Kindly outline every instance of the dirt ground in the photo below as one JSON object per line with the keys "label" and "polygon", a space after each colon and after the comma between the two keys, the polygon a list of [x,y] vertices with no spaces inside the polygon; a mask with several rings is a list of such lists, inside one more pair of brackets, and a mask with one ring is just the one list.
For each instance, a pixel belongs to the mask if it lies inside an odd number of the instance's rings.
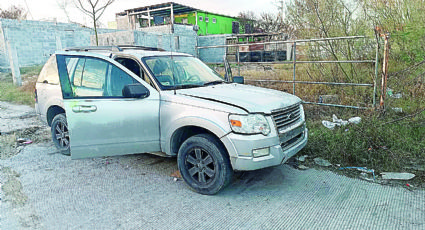
{"label": "dirt ground", "polygon": [[[215,196],[206,196],[195,193],[180,179],[174,178],[177,167],[176,158],[166,158],[145,154],[76,160],[58,153],[51,142],[49,129],[41,124],[37,119],[32,108],[0,102],[0,152],[0,229],[230,229],[286,229],[290,228],[309,229],[364,229],[368,228],[387,229],[425,229],[425,191],[404,186],[392,186],[371,182],[362,179],[347,177],[320,167],[301,170],[296,168],[292,161],[288,164],[250,172],[236,173],[231,185]],[[16,142],[20,138],[33,142],[25,144]]]}

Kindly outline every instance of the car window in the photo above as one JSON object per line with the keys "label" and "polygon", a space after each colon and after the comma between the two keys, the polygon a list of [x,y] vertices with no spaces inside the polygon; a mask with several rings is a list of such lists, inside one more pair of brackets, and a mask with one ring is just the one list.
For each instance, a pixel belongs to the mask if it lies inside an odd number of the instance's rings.
{"label": "car window", "polygon": [[55,84],[59,84],[59,81],[57,64],[55,55],[52,55],[48,60],[42,69],[39,75],[37,82],[42,83]]}
{"label": "car window", "polygon": [[72,81],[75,86],[81,86],[82,77],[85,61],[87,59],[83,58],[80,58],[82,59],[78,59],[77,62],[75,69],[75,70],[72,74],[72,78],[71,76]]}
{"label": "car window", "polygon": [[86,59],[83,71],[81,83],[81,86],[89,88],[98,89],[103,89],[104,84],[106,79],[106,75],[108,67],[108,63],[102,60],[89,58],[86,58]]}
{"label": "car window", "polygon": [[125,72],[119,68],[113,65],[111,65],[111,69],[108,80],[107,88],[107,92],[108,96],[119,97],[123,96],[122,95],[122,90],[126,85],[133,84],[141,84]]}
{"label": "car window", "polygon": [[221,76],[198,59],[193,57],[187,56],[155,56],[151,57],[146,57],[142,59],[150,70],[159,84],[162,89],[173,89],[178,87],[191,86],[189,87],[203,86],[205,83],[218,81],[223,81]]}
{"label": "car window", "polygon": [[122,97],[122,90],[126,84],[140,84],[139,82],[118,67],[104,60],[88,57],[66,57],[65,60],[73,98],[86,97]]}

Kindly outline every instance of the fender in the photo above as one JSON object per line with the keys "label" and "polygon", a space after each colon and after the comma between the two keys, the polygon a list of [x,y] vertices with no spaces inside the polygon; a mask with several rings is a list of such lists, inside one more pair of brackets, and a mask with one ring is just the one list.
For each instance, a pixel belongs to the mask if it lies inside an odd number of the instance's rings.
{"label": "fender", "polygon": [[230,127],[228,123],[228,115],[223,112],[223,116],[210,116],[214,119],[209,119],[204,117],[196,116],[188,116],[182,117],[169,123],[170,124],[165,130],[161,132],[161,149],[168,155],[175,155],[171,149],[171,141],[176,131],[180,128],[190,126],[194,126],[208,130],[220,139],[222,137],[226,135],[231,131]]}

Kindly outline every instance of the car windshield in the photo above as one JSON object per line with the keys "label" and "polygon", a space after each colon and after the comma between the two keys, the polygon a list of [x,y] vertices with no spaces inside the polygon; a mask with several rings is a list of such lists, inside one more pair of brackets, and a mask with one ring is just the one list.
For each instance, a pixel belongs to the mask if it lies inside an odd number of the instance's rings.
{"label": "car windshield", "polygon": [[200,87],[209,85],[220,84],[225,82],[221,76],[197,58],[186,56],[155,56],[151,57],[146,57],[142,59],[154,76],[161,89],[165,90],[187,88]]}

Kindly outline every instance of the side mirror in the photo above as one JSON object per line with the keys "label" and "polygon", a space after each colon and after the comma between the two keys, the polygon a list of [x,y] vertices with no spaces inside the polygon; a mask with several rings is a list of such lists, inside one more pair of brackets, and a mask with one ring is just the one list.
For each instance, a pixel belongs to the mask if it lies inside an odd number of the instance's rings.
{"label": "side mirror", "polygon": [[233,76],[233,83],[244,84],[244,77],[242,76]]}
{"label": "side mirror", "polygon": [[141,84],[128,84],[130,85],[125,85],[122,91],[122,94],[124,98],[145,98],[149,96],[149,90]]}

